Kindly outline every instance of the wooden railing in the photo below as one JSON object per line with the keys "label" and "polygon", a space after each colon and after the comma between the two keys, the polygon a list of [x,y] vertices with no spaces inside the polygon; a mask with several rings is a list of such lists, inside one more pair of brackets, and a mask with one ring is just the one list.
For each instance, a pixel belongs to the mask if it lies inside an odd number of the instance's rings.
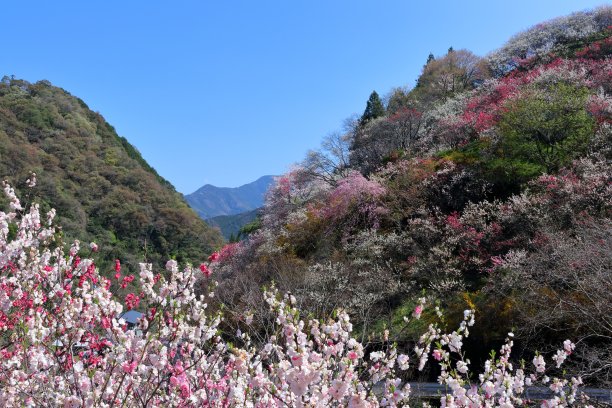
{"label": "wooden railing", "polygon": [[[418,383],[409,383],[411,388],[411,396],[425,398],[432,398],[441,396],[451,392],[450,387],[436,383]],[[592,400],[601,403],[612,406],[612,389],[580,388],[577,395],[583,394],[587,396]],[[549,388],[532,386],[533,387],[526,387],[524,395],[525,398],[531,400],[542,400],[554,398],[554,393]]]}

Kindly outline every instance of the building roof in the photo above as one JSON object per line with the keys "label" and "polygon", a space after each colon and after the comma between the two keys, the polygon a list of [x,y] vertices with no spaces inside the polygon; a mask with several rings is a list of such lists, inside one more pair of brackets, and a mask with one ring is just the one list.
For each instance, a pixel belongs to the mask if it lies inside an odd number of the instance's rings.
{"label": "building roof", "polygon": [[128,324],[136,324],[138,319],[142,317],[143,313],[140,312],[135,310],[129,310],[121,315],[120,318],[124,319]]}

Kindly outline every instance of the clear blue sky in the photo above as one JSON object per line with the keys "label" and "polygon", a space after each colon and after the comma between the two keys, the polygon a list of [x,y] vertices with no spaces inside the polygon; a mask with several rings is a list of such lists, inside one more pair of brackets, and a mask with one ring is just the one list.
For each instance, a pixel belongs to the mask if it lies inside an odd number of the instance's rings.
{"label": "clear blue sky", "polygon": [[372,89],[383,95],[395,86],[413,85],[429,53],[442,54],[452,45],[455,49],[468,48],[480,56],[502,45],[512,34],[548,19],[605,3],[601,1],[540,0],[354,1],[329,0],[171,1],[110,0],[100,1],[6,1],[1,7],[0,75],[7,74],[33,82],[44,78],[82,98],[93,109],[100,112],[116,129],[141,151],[146,160],[183,193],[189,193],[206,183],[222,186],[238,186],[266,174],[279,174],[304,157],[308,149],[316,148],[324,135],[340,129],[344,119],[354,113],[361,113]]}

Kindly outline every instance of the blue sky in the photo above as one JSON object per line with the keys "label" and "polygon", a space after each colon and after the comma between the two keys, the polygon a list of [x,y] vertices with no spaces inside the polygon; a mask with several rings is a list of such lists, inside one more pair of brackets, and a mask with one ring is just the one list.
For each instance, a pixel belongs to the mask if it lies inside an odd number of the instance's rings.
{"label": "blue sky", "polygon": [[44,78],[83,99],[92,109],[98,111],[143,154],[144,158],[181,192],[189,194],[205,183],[231,187],[247,183],[265,174],[280,174],[304,157],[308,149],[316,148],[324,135],[340,129],[344,119],[355,113],[362,113],[371,90],[383,95],[395,86],[413,85],[429,53],[442,54],[452,45],[455,49],[467,48],[481,56],[503,44],[512,34],[545,20],[605,3],[587,0],[439,1],[344,1],[340,0],[216,1],[111,1],[23,1],[6,2],[2,6],[0,72],[33,82]]}

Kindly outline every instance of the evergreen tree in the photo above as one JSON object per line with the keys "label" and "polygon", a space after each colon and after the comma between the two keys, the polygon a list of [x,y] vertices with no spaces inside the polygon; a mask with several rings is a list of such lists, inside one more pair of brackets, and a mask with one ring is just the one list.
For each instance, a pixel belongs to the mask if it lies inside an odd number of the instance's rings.
{"label": "evergreen tree", "polygon": [[364,125],[371,120],[385,115],[385,109],[383,104],[377,92],[373,91],[370,96],[367,102],[366,108],[360,120],[360,124]]}
{"label": "evergreen tree", "polygon": [[433,54],[434,53],[430,53],[427,59],[426,64],[426,65],[435,60],[435,58]]}

